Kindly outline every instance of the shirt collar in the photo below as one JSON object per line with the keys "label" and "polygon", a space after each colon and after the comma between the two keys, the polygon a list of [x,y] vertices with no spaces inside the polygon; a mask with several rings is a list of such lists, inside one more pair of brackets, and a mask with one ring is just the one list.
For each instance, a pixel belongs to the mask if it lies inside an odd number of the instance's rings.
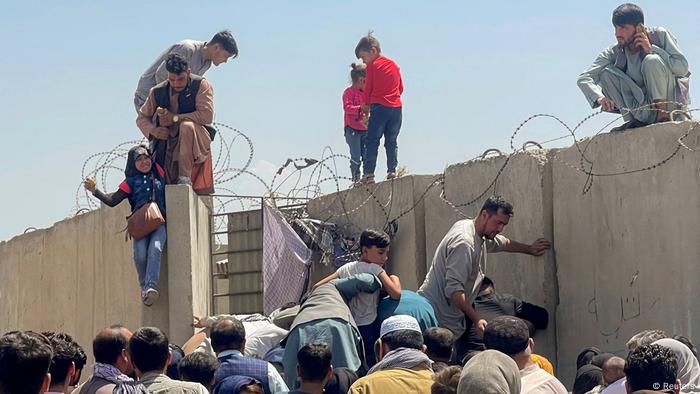
{"label": "shirt collar", "polygon": [[228,349],[230,350],[225,350],[221,352],[216,356],[219,358],[221,358],[226,357],[232,355],[242,355],[242,353],[238,350]]}

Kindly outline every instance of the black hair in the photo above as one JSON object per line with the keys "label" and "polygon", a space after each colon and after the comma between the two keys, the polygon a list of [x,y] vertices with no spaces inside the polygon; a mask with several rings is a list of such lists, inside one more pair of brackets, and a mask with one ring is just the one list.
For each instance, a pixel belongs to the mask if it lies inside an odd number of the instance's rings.
{"label": "black hair", "polygon": [[[143,145],[138,145],[133,147],[128,151],[127,156],[127,160],[124,172],[126,177],[128,177],[140,174],[140,173],[136,167],[136,159],[140,156],[147,153],[150,157],[150,152],[147,146]],[[151,173],[157,173],[155,163],[153,163]],[[124,328],[120,326],[118,327],[109,327],[112,328]]]}
{"label": "black hair", "polygon": [[696,358],[698,358],[698,351],[697,349],[690,339],[686,337],[681,335],[676,334],[672,336],[672,339],[674,339],[682,343],[688,347]]}
{"label": "black hair", "polygon": [[226,29],[216,33],[213,37],[207,44],[218,44],[231,55],[231,58],[236,58],[239,54],[237,44],[230,30]]}
{"label": "black hair", "polygon": [[359,78],[367,76],[366,75],[366,65],[361,63],[357,64],[353,62],[350,66],[351,68],[350,77],[352,82],[355,83],[359,80]]}
{"label": "black hair", "polygon": [[178,369],[181,380],[200,383],[206,387],[210,386],[213,379],[214,375],[220,364],[217,358],[210,354],[202,352],[194,352],[182,358],[178,365]]}
{"label": "black hair", "polygon": [[589,347],[584,349],[578,354],[577,359],[576,365],[578,370],[585,365],[591,364],[594,357],[601,354],[601,350],[596,347]]}
{"label": "black hair", "polygon": [[26,394],[39,392],[50,366],[53,355],[52,347],[48,339],[43,335],[29,331],[22,332],[18,331],[11,331],[0,337],[0,393],[7,394]]}
{"label": "black hair", "polygon": [[382,343],[387,345],[391,351],[401,347],[405,348],[422,350],[424,342],[422,333],[412,330],[398,330],[385,334],[381,339]]}
{"label": "black hair", "polygon": [[189,68],[189,64],[185,58],[178,54],[172,53],[174,54],[169,54],[166,60],[166,69],[169,73],[180,74],[184,72],[187,72]]}
{"label": "black hair", "polygon": [[52,347],[53,355],[49,371],[51,374],[51,386],[59,385],[64,383],[71,365],[75,365],[76,371],[82,369],[86,362],[85,354],[81,347],[74,340],[69,334],[63,333],[56,333],[51,331],[41,332],[49,341]]}
{"label": "black hair", "polygon": [[612,17],[612,21],[613,25],[617,26],[621,26],[626,24],[635,25],[642,23],[644,23],[644,16],[643,12],[641,8],[635,4],[630,3],[626,3],[617,7],[613,12]]}
{"label": "black hair", "polygon": [[489,215],[494,215],[501,209],[502,213],[508,216],[513,216],[513,208],[512,204],[505,200],[502,196],[495,195],[489,197],[484,203],[480,211],[480,212],[487,211]]}
{"label": "black hair", "polygon": [[124,349],[128,349],[129,343],[127,339],[122,332],[122,328],[110,327],[109,334],[104,334],[101,332],[94,338],[92,346],[93,346],[93,354],[96,362],[106,364],[114,364]]}
{"label": "black hair", "polygon": [[322,382],[331,367],[332,353],[329,347],[323,343],[311,343],[303,346],[297,353],[297,359],[302,381],[317,382]]}
{"label": "black hair", "polygon": [[432,327],[427,329],[423,335],[424,343],[426,346],[428,356],[435,361],[439,361],[450,360],[452,352],[452,347],[454,340],[454,334],[449,329],[437,327]]}
{"label": "black hair", "polygon": [[211,335],[211,342],[213,349],[216,353],[226,350],[239,350],[245,341],[246,335],[245,327],[243,325],[237,318],[221,320],[212,328]]}
{"label": "black hair", "polygon": [[379,248],[385,248],[389,246],[391,242],[390,238],[385,232],[377,230],[371,229],[367,229],[362,232],[360,238],[360,247],[370,247],[375,246]]}
{"label": "black hair", "polygon": [[380,45],[379,40],[372,35],[374,33],[370,30],[367,35],[361,38],[357,45],[355,49],[355,54],[357,58],[360,58],[360,51],[369,51],[373,48],[376,48],[379,53],[381,53],[381,49]]}
{"label": "black hair", "polygon": [[450,366],[436,373],[434,377],[434,382],[431,387],[431,394],[453,394],[457,393],[457,387],[459,383],[462,367],[460,366]]}
{"label": "black hair", "polygon": [[644,390],[666,390],[675,386],[677,375],[677,360],[675,355],[671,349],[655,344],[641,345],[631,352],[627,357],[626,364],[624,370],[627,379],[627,383],[631,391]]}
{"label": "black hair", "polygon": [[178,368],[179,363],[185,355],[183,350],[178,344],[169,344],[169,349],[172,355],[171,359],[166,369],[166,375],[172,379],[176,380],[180,380],[180,376]]}
{"label": "black hair", "polygon": [[480,292],[482,292],[490,288],[495,288],[494,286],[494,282],[488,277],[484,277],[481,283],[480,288]]}
{"label": "black hair", "polygon": [[129,342],[129,351],[133,364],[137,368],[143,373],[154,371],[159,371],[165,369],[169,353],[169,342],[167,336],[158,327],[143,327],[135,331]]}

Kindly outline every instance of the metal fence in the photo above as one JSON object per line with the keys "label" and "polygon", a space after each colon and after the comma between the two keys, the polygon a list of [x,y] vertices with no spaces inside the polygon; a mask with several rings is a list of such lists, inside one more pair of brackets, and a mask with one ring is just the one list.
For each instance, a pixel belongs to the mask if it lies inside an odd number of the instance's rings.
{"label": "metal fence", "polygon": [[[240,314],[263,313],[263,222],[261,208],[252,210],[212,213],[211,218],[210,232],[212,275],[212,305],[214,314]],[[294,204],[278,207],[281,211],[298,214],[299,210],[305,211],[305,204]],[[228,197],[216,195],[212,197]]]}

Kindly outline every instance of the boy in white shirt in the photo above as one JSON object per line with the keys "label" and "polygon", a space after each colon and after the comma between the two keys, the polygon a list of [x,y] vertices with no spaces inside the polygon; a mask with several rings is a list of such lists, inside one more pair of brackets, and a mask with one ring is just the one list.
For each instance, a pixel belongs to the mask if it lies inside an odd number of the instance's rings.
{"label": "boy in white shirt", "polygon": [[[361,255],[360,260],[345,264],[336,271],[316,284],[314,288],[338,278],[343,279],[362,273],[368,273],[378,277],[384,289],[392,299],[400,299],[401,293],[401,285],[398,277],[394,275],[388,275],[383,267],[388,258],[390,239],[385,232],[369,229],[362,232],[360,239]],[[374,324],[377,316],[377,308],[380,295],[378,290],[372,293],[360,293],[350,301],[349,307],[363,339],[367,364],[370,368],[375,362],[373,347],[378,335],[378,326]]]}

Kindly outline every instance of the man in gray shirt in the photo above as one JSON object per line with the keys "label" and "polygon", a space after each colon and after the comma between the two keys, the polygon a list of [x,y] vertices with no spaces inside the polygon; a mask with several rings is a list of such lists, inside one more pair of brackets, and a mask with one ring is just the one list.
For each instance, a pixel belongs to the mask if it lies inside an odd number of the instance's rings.
{"label": "man in gray shirt", "polygon": [[578,84],[592,108],[601,107],[603,111],[621,113],[625,121],[623,125],[614,128],[610,131],[618,131],[671,120],[683,120],[687,117],[680,113],[671,119],[672,110],[686,110],[689,103],[689,73],[688,61],[681,52],[673,35],[662,27],[644,27],[644,12],[636,5],[628,3],[619,6],[614,11],[612,17],[617,44],[602,51],[593,64],[578,77]]}
{"label": "man in gray shirt", "polygon": [[529,245],[513,241],[499,234],[508,223],[513,213],[513,206],[498,195],[487,198],[476,219],[461,220],[456,222],[437,247],[431,267],[418,293],[426,298],[433,307],[440,326],[451,330],[458,339],[455,345],[455,360],[461,360],[463,350],[460,345],[466,338],[461,338],[467,329],[467,318],[476,328],[478,336],[482,336],[487,323],[472,306],[479,292],[484,275],[487,252],[500,252],[523,253],[541,257],[550,247],[549,241],[541,238]]}
{"label": "man in gray shirt", "polygon": [[167,56],[174,53],[180,55],[187,61],[193,74],[201,76],[209,69],[212,63],[216,66],[227,62],[229,58],[235,58],[238,54],[237,43],[228,29],[215,34],[209,42],[190,40],[186,40],[175,43],[165,50],[159,56],[140,77],[134,98],[134,102],[137,112],[145,102],[152,87],[164,81],[169,77],[165,67]]}

